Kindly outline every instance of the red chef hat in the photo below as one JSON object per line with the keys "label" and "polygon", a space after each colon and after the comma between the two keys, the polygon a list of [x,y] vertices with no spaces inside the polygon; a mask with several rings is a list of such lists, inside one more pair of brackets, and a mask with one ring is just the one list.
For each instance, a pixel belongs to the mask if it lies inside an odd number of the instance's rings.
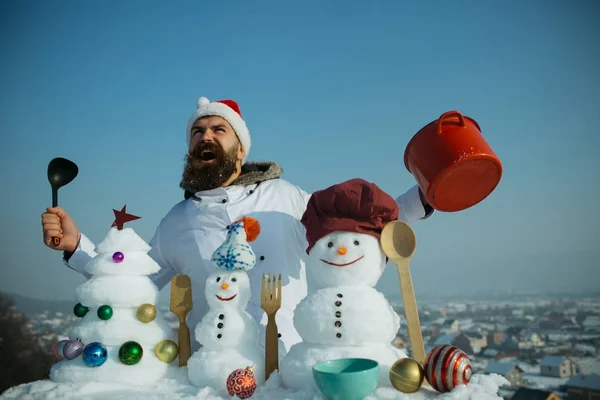
{"label": "red chef hat", "polygon": [[386,224],[398,218],[399,214],[399,207],[394,199],[374,184],[361,179],[355,178],[313,193],[308,202],[307,207],[300,222],[305,226],[308,245],[306,250],[307,254],[319,239],[331,233],[337,231],[354,232],[373,235],[379,239],[383,228]]}

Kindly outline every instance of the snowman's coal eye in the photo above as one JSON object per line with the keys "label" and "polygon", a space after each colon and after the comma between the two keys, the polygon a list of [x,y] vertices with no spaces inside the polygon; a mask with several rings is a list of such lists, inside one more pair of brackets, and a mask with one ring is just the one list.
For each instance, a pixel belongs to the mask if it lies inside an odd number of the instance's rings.
{"label": "snowman's coal eye", "polygon": [[333,247],[333,242],[329,242],[328,245],[329,248]]}
{"label": "snowman's coal eye", "polygon": [[220,277],[217,277],[216,282],[218,282],[222,279]]}
{"label": "snowman's coal eye", "polygon": [[359,241],[355,240],[354,242],[355,243],[353,244],[358,246],[359,245]]}
{"label": "snowman's coal eye", "polygon": [[236,282],[238,280],[236,278],[232,278],[231,280],[232,282]]}

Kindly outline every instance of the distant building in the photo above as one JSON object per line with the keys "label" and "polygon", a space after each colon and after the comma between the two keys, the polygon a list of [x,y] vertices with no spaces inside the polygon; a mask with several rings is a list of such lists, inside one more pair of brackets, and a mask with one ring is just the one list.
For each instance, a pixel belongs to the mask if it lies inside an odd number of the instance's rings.
{"label": "distant building", "polygon": [[443,334],[458,332],[460,328],[460,326],[459,322],[455,319],[446,319],[441,325],[439,332]]}
{"label": "distant building", "polygon": [[479,356],[489,358],[495,358],[500,354],[499,350],[498,350],[494,348],[488,347],[484,349],[483,348]]}
{"label": "distant building", "polygon": [[570,378],[565,385],[568,395],[568,400],[593,400],[600,399],[600,375],[593,374],[589,375],[579,374]]}
{"label": "distant building", "polygon": [[581,324],[585,331],[590,332],[600,332],[600,317],[598,316],[588,316]]}
{"label": "distant building", "polygon": [[473,335],[467,335],[470,341],[470,345],[475,355],[476,354],[477,354],[487,347],[487,337],[483,335],[479,334],[475,334]]}
{"label": "distant building", "polygon": [[595,357],[597,353],[597,348],[594,346],[589,344],[579,343],[573,347],[573,353],[574,353],[581,356],[588,356]]}
{"label": "distant building", "polygon": [[488,346],[496,345],[500,345],[503,341],[506,335],[506,333],[502,332],[492,332],[488,333],[487,338]]}
{"label": "distant building", "polygon": [[513,309],[512,312],[512,316],[520,317],[524,316],[524,310],[520,309]]}
{"label": "distant building", "polygon": [[511,386],[517,387],[523,385],[524,381],[523,379],[525,372],[518,364],[514,363],[493,362],[488,364],[485,373],[490,374],[495,373],[503,376],[510,382]]}
{"label": "distant building", "polygon": [[473,349],[471,345],[471,340],[468,336],[461,332],[453,332],[440,337],[434,342],[434,346],[448,345],[452,345],[457,347],[463,351],[468,355],[474,355]]}
{"label": "distant building", "polygon": [[520,335],[518,345],[519,349],[528,349],[540,347],[544,346],[545,342],[541,335],[535,332],[525,332]]}
{"label": "distant building", "polygon": [[523,388],[519,388],[514,394],[511,398],[511,400],[562,400],[562,398],[556,393],[544,390],[536,389]]}
{"label": "distant building", "polygon": [[566,378],[574,375],[578,373],[578,368],[577,364],[568,357],[560,356],[545,356],[540,362],[540,374],[544,376],[562,378]]}

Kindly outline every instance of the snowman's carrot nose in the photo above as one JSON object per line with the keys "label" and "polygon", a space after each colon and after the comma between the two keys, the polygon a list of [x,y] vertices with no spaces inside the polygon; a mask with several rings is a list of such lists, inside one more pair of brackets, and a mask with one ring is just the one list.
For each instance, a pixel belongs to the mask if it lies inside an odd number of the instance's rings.
{"label": "snowman's carrot nose", "polygon": [[223,290],[226,290],[229,286],[227,283],[223,283],[221,286],[222,291]]}
{"label": "snowman's carrot nose", "polygon": [[345,255],[347,251],[346,247],[342,246],[338,248],[337,252],[341,255]]}

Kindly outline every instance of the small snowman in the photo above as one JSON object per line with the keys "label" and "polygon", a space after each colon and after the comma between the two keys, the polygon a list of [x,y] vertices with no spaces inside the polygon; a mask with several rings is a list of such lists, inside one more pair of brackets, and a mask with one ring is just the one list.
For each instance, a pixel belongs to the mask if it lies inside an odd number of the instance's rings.
{"label": "small snowman", "polygon": [[256,262],[255,255],[248,242],[254,241],[260,232],[260,226],[257,220],[249,217],[244,217],[230,226],[226,240],[213,254],[212,260],[218,269],[208,277],[205,284],[205,295],[210,309],[195,329],[195,338],[203,346],[188,359],[188,378],[197,387],[208,387],[227,393],[227,378],[234,371],[252,366],[257,384],[264,383],[264,352],[259,345],[259,327],[257,322],[245,311],[251,296],[250,282],[246,271],[252,269]]}
{"label": "small snowman", "polygon": [[308,243],[307,270],[313,275],[318,287],[297,305],[294,315],[294,325],[303,341],[291,347],[279,366],[283,385],[295,390],[315,386],[311,368],[318,362],[340,358],[357,357],[373,359],[379,363],[380,371],[379,386],[389,386],[389,370],[394,362],[408,355],[391,345],[400,326],[400,318],[383,295],[374,288],[384,271],[387,261],[379,241],[383,227],[388,223],[398,218],[399,210],[395,200],[375,185],[360,179],[353,179],[312,194],[302,219]]}

